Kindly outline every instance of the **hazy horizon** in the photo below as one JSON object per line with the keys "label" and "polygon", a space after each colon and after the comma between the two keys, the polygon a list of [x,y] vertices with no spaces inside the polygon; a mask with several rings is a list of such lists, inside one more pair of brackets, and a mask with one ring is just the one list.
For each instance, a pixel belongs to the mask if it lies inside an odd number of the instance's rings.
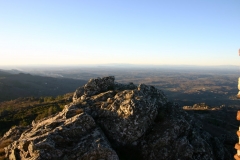
{"label": "hazy horizon", "polygon": [[116,69],[127,68],[131,70],[132,69],[141,69],[162,68],[169,68],[188,69],[203,69],[207,68],[214,69],[229,69],[240,70],[240,65],[176,65],[157,65],[137,64],[131,64],[116,63],[112,64],[102,64],[76,65],[4,65],[6,66],[0,65],[0,70],[22,70],[41,69],[47,69],[45,70],[52,69],[79,69],[89,68],[96,69],[106,68],[109,69]]}

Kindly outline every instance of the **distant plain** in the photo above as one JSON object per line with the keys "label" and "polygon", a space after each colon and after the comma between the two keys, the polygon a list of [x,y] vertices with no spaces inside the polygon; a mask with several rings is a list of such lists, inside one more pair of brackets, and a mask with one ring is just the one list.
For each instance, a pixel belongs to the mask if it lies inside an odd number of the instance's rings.
{"label": "distant plain", "polygon": [[146,83],[144,84],[152,85],[164,91],[170,100],[173,100],[181,105],[192,105],[195,103],[199,103],[204,102],[211,106],[218,106],[222,105],[237,106],[239,102],[236,98],[236,94],[238,93],[237,84],[240,74],[240,70],[238,66],[211,66],[207,67],[203,66],[150,66],[123,65],[103,65],[92,67],[94,66],[68,67],[57,67],[41,68],[37,67],[33,68],[23,68],[27,73],[44,76],[58,78],[78,79],[87,81],[91,78],[101,77],[110,75],[115,76],[116,82],[125,83],[133,82],[135,84]]}

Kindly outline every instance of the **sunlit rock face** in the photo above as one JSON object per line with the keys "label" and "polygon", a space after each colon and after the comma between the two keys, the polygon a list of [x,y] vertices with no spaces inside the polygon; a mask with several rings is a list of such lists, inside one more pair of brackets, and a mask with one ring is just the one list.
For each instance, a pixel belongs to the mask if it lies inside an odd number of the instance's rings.
{"label": "sunlit rock face", "polygon": [[[109,160],[128,159],[161,160],[181,159],[184,160],[190,159],[199,160],[230,159],[232,158],[219,140],[201,129],[201,123],[190,116],[176,104],[168,102],[167,98],[162,91],[152,86],[141,84],[137,86],[132,83],[126,84],[114,83],[114,76],[100,78],[90,79],[88,83],[82,87],[78,88],[74,94],[72,103],[66,105],[62,112],[34,123],[26,128],[19,130],[15,128],[14,133],[19,133],[15,137],[14,142],[5,148],[6,156],[9,160],[22,159],[30,160],[37,159],[41,160],[50,159],[61,159],[70,160],[74,159],[85,160],[95,160],[104,159]],[[6,133],[8,137],[12,135],[13,131]]]}
{"label": "sunlit rock face", "polygon": [[239,76],[238,83],[238,89],[239,91],[237,95],[237,98],[240,98],[240,78]]}
{"label": "sunlit rock face", "polygon": [[24,132],[18,140],[14,142],[6,148],[7,157],[11,160],[18,159],[56,159],[81,159],[88,160],[92,158],[99,159],[107,159],[111,160],[118,159],[115,151],[111,149],[110,145],[107,139],[104,134],[99,127],[97,127],[95,122],[92,117],[84,113],[80,113],[70,118],[66,118],[63,112],[55,116],[37,123],[28,130]]}
{"label": "sunlit rock face", "polygon": [[94,79],[90,79],[87,84],[82,87],[79,87],[75,92],[73,96],[73,101],[77,100],[79,97],[84,96],[82,97],[87,97],[101,93],[113,88],[114,86],[114,82],[115,78],[113,76],[109,76],[109,77],[98,78]]}

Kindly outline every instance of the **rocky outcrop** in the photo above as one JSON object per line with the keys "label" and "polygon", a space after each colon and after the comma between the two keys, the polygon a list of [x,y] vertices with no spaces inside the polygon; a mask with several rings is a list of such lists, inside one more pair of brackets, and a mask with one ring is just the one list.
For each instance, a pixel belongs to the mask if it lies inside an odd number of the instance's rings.
{"label": "rocky outcrop", "polygon": [[196,104],[192,105],[194,106],[183,106],[183,109],[190,110],[206,110],[210,109],[209,106],[204,103],[198,103]]}
{"label": "rocky outcrop", "polygon": [[24,131],[30,128],[30,126],[25,126],[27,127],[21,126],[13,126],[10,130],[6,132],[0,140],[5,140],[9,139],[14,140],[20,139],[19,138]]}
{"label": "rocky outcrop", "polygon": [[82,87],[78,88],[74,94],[72,103],[66,105],[62,112],[32,124],[28,129],[22,132],[21,136],[5,149],[7,158],[12,160],[17,159],[67,159],[79,159],[83,160],[104,159],[110,160],[125,159],[163,160],[178,159],[184,160],[189,159],[199,160],[206,159],[231,159],[228,153],[220,141],[201,129],[200,123],[190,116],[177,105],[169,102],[163,92],[152,86],[141,84],[137,86],[132,83],[126,84],[114,83],[114,77],[103,77],[105,78],[90,79],[88,83]]}
{"label": "rocky outcrop", "polygon": [[144,159],[152,160],[163,159],[167,159],[176,160],[174,159],[188,160],[192,159],[197,160],[224,160],[231,159],[230,153],[226,150],[224,146],[219,140],[203,130],[201,123],[192,117],[184,111],[180,109],[178,105],[169,103],[166,107],[163,112],[166,118],[162,119],[162,123],[156,123],[153,127],[151,131],[145,136],[141,143],[142,152]]}
{"label": "rocky outcrop", "polygon": [[91,96],[99,93],[104,92],[108,90],[113,89],[114,85],[114,80],[116,79],[112,76],[107,77],[93,79],[90,79],[87,84],[82,87],[78,88],[75,92],[73,96],[73,101],[77,99],[82,96],[85,97]]}
{"label": "rocky outcrop", "polygon": [[84,113],[80,113],[70,118],[66,118],[63,112],[53,117],[45,120],[35,124],[32,128],[23,132],[20,138],[16,141],[15,141],[5,149],[7,157],[11,160],[20,159],[30,160],[35,159],[47,159],[51,160],[68,159],[81,159],[85,160],[94,159],[105,159],[112,160],[119,159],[115,151],[111,149],[110,144],[101,130],[96,124],[92,117]]}
{"label": "rocky outcrop", "polygon": [[[118,144],[124,145],[132,143],[141,137],[148,129],[153,123],[157,115],[158,111],[162,105],[165,105],[166,99],[162,93],[154,87],[150,87],[145,85],[140,85],[137,89],[133,90],[126,90],[118,93],[113,97],[112,102],[107,104],[103,109],[103,114],[100,114],[99,117],[100,119],[96,121],[103,126],[104,130],[106,130],[106,135],[113,140]],[[107,111],[110,110],[111,112]],[[111,120],[114,119],[114,121]]]}

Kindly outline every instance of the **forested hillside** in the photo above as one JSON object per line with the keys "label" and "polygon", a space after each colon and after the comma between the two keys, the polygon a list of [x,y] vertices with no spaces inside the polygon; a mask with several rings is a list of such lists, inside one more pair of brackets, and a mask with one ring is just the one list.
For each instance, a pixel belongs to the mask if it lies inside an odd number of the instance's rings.
{"label": "forested hillside", "polygon": [[61,95],[67,93],[72,92],[77,88],[82,85],[86,83],[87,82],[83,80],[79,80],[64,78],[56,78],[39,76],[35,76],[28,74],[23,73],[13,74],[8,73],[0,70],[0,102],[16,99],[16,98],[34,96],[34,97],[49,96],[54,96]]}
{"label": "forested hillside", "polygon": [[56,113],[62,110],[65,104],[69,103],[72,99],[72,93],[69,93],[64,95],[60,95],[56,97],[39,97],[41,98],[31,97],[19,98],[15,100],[0,102],[0,136],[2,136],[7,130],[13,126],[17,125],[24,126],[31,124],[33,120],[37,121],[38,120]]}

